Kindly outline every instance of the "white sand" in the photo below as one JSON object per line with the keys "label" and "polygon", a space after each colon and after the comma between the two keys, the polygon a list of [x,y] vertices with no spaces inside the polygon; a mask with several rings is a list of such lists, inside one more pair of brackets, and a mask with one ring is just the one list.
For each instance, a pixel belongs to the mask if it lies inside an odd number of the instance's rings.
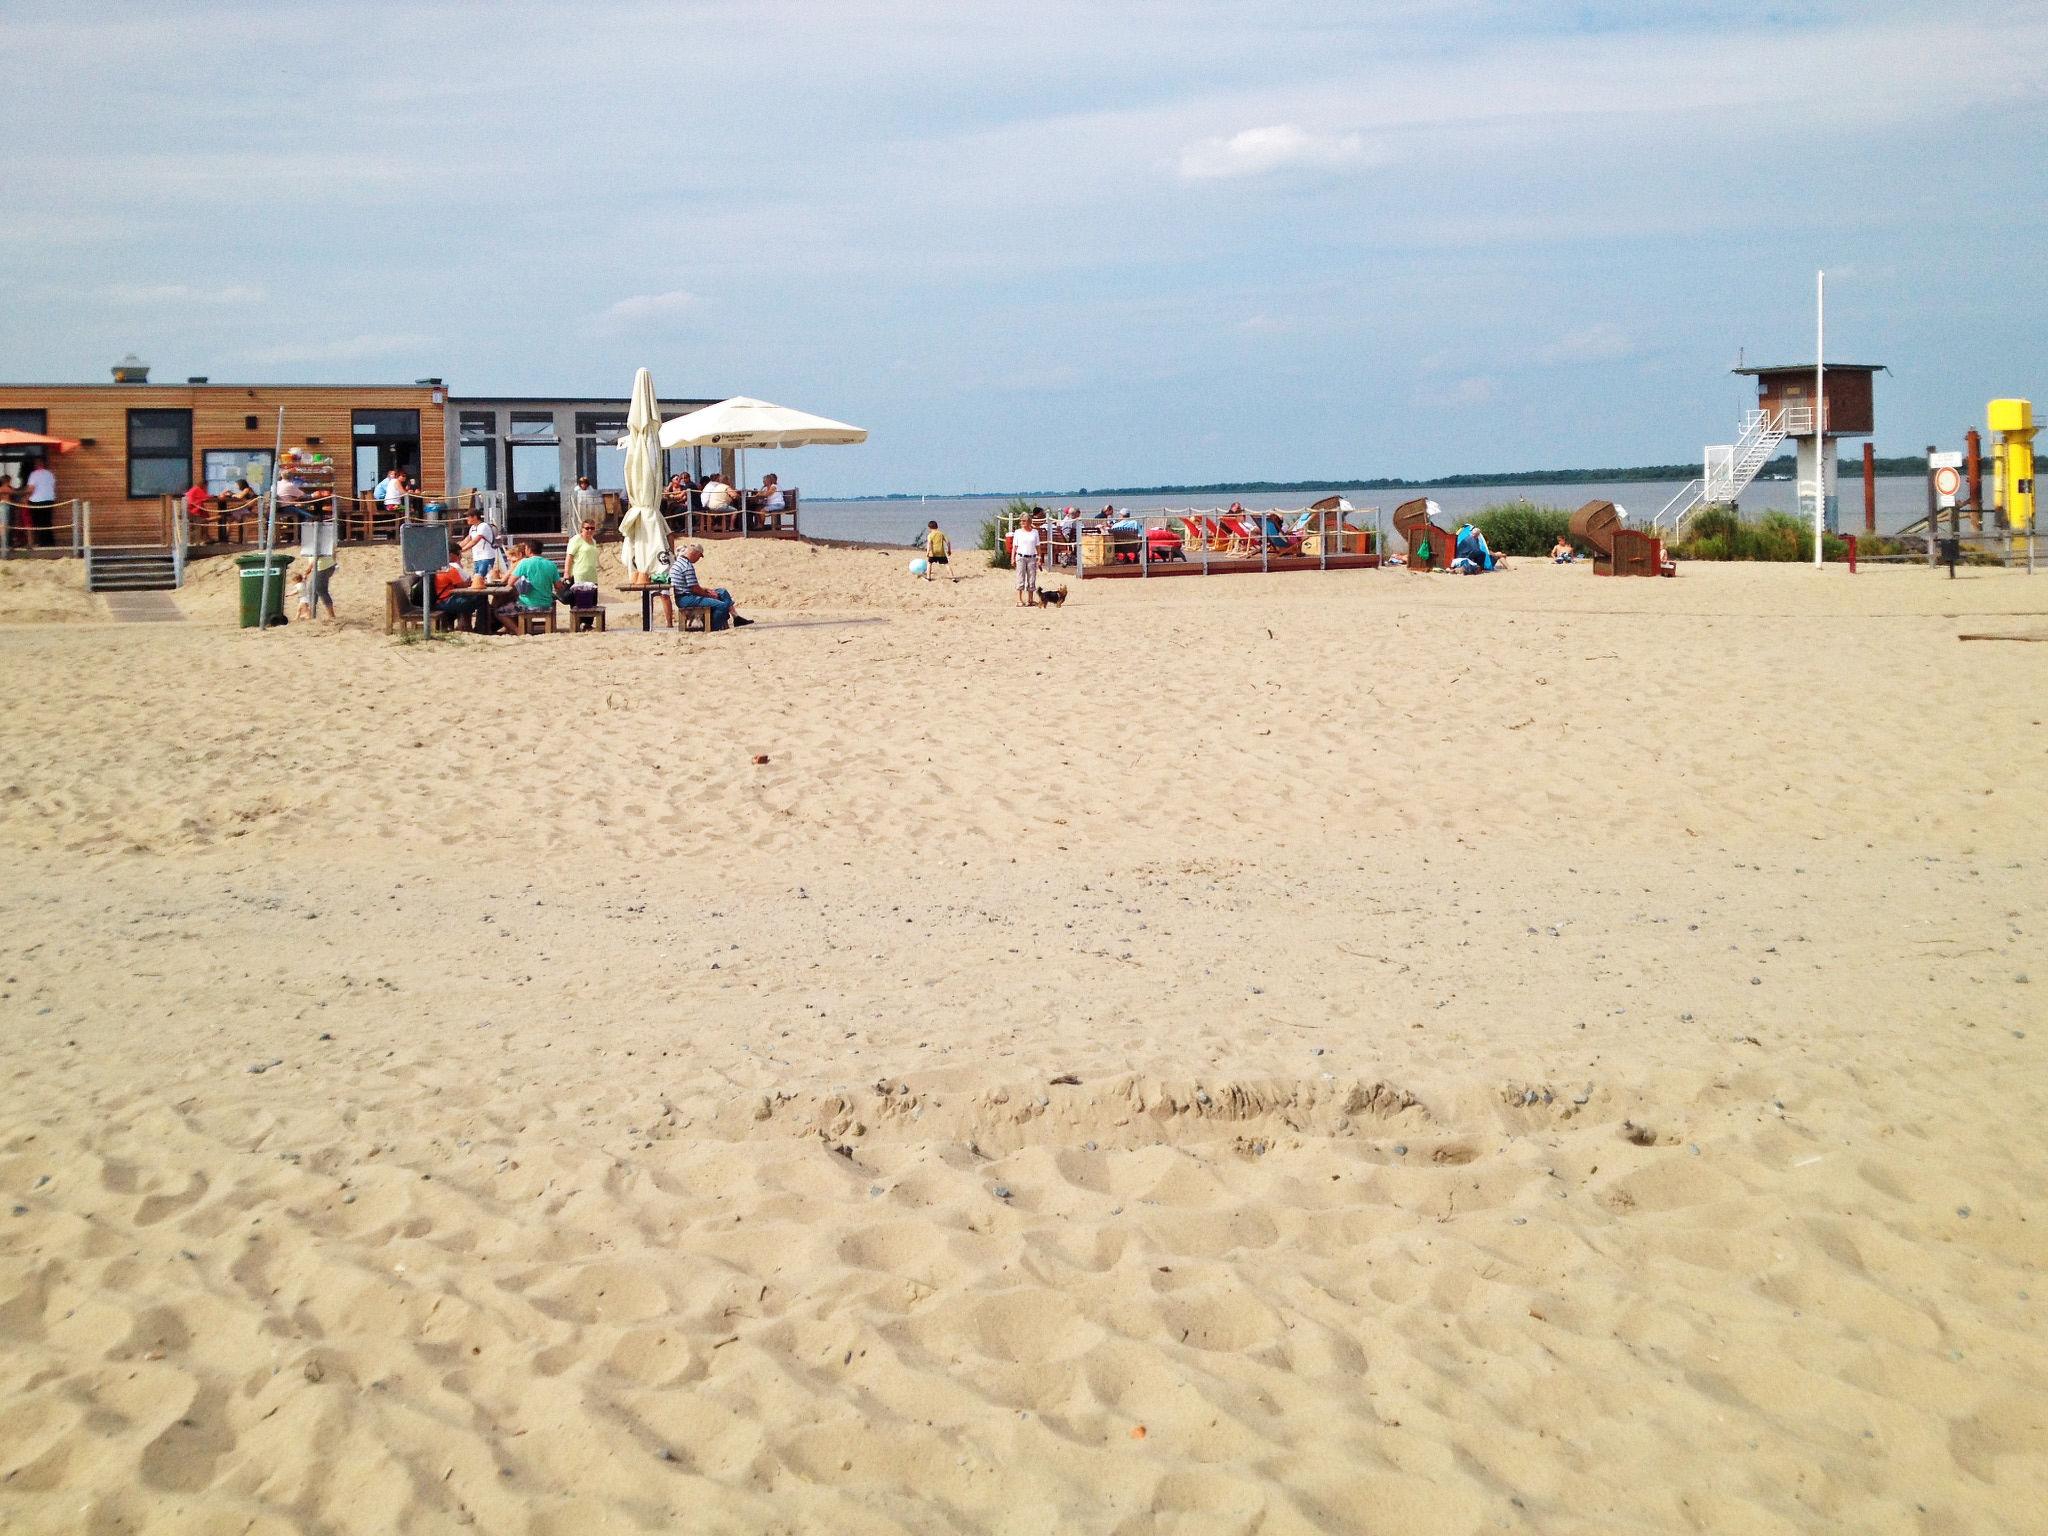
{"label": "white sand", "polygon": [[[1014,611],[1003,572],[915,587],[901,555],[720,544],[703,567],[765,620],[743,635],[641,636],[616,600],[611,634],[405,645],[385,640],[372,578],[392,557],[344,554],[343,625],[236,632],[232,574],[198,570],[183,625],[0,628],[8,707],[0,744],[0,1000],[0,1531],[433,1531],[2034,1531],[2048,1490],[2045,1250],[2044,645],[1958,643],[1958,631],[2041,631],[2048,576],[1688,566],[1679,581],[1611,581],[1531,563],[1480,581],[1381,573],[1085,584],[1060,613]],[[0,570],[0,624],[60,602],[10,569]]]}

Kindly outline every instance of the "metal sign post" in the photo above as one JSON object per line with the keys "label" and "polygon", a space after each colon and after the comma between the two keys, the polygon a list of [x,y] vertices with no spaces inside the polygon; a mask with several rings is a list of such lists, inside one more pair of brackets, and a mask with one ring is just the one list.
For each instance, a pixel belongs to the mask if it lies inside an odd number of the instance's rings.
{"label": "metal sign post", "polygon": [[421,589],[421,631],[423,640],[431,638],[432,577],[450,562],[449,529],[447,523],[402,523],[400,529],[402,570],[419,576]]}

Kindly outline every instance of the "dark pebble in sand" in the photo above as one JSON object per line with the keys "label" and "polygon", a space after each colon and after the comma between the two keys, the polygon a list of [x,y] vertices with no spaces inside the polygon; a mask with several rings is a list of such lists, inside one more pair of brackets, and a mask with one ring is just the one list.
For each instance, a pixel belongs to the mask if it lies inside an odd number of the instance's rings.
{"label": "dark pebble in sand", "polygon": [[12,1214],[17,1217],[28,1214],[29,1208],[26,1204],[15,1204],[12,1208]]}
{"label": "dark pebble in sand", "polygon": [[1758,976],[1753,976],[1751,979],[1751,985],[1757,986],[1762,984],[1762,978]]}
{"label": "dark pebble in sand", "polygon": [[1397,1156],[1405,1156],[1408,1151],[1408,1147],[1404,1144],[1397,1144],[1393,1150]]}
{"label": "dark pebble in sand", "polygon": [[994,1185],[993,1193],[997,1199],[1008,1201],[1012,1196],[1012,1192],[1008,1186],[1003,1184]]}
{"label": "dark pebble in sand", "polygon": [[317,1039],[321,1041],[332,1041],[335,1037],[329,1032],[322,1032]]}
{"label": "dark pebble in sand", "polygon": [[659,1458],[665,1462],[674,1462],[678,1459],[670,1448],[663,1447],[658,1452]]}
{"label": "dark pebble in sand", "polygon": [[1971,1208],[1968,1206],[1960,1206],[1956,1208],[1956,1213],[1959,1217],[1967,1219],[1971,1214]]}

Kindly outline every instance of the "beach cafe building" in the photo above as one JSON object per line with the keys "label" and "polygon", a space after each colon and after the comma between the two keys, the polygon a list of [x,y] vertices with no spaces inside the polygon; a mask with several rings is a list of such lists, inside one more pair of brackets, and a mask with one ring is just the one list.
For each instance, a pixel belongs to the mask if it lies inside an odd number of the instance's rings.
{"label": "beach cafe building", "polygon": [[0,427],[75,443],[63,452],[18,445],[0,448],[0,472],[21,483],[31,458],[42,456],[56,476],[59,510],[53,521],[66,548],[75,543],[69,532],[88,504],[94,541],[144,543],[168,540],[162,524],[167,504],[197,481],[216,493],[227,490],[255,464],[266,481],[272,472],[282,408],[285,445],[324,463],[335,495],[353,499],[395,467],[414,472],[427,495],[444,493],[446,391],[437,379],[402,385],[225,384],[199,376],[176,383],[150,381],[148,367],[128,358],[107,384],[0,384]]}
{"label": "beach cafe building", "polygon": [[[367,514],[370,491],[393,469],[406,470],[418,484],[421,500],[467,504],[473,490],[513,533],[557,535],[563,527],[563,491],[587,474],[599,490],[623,489],[625,399],[510,397],[452,399],[438,377],[409,384],[323,385],[217,383],[206,377],[152,382],[148,365],[130,356],[114,367],[111,382],[96,384],[0,384],[0,429],[63,440],[72,447],[0,443],[0,473],[21,485],[34,458],[45,458],[58,479],[58,505],[51,522],[59,550],[83,548],[88,506],[91,543],[144,545],[169,543],[172,505],[195,481],[217,496],[246,474],[261,485],[274,477],[280,409],[285,453],[316,493],[331,492],[343,505],[344,537],[388,531]],[[732,471],[730,450],[669,450],[665,472]],[[714,402],[693,399],[660,401],[664,418]],[[250,537],[253,519],[227,525],[226,534]],[[208,529],[194,528],[195,539],[205,543]]]}
{"label": "beach cafe building", "polygon": [[[458,397],[449,401],[445,485],[502,495],[503,525],[511,534],[553,535],[564,529],[563,496],[582,477],[589,477],[595,490],[609,494],[611,515],[623,508],[624,448],[616,446],[626,430],[628,402],[620,399],[560,399],[540,397]],[[701,483],[705,469],[732,474],[731,450],[668,449],[662,476],[688,471]],[[664,420],[716,402],[705,400],[662,399],[657,403]]]}

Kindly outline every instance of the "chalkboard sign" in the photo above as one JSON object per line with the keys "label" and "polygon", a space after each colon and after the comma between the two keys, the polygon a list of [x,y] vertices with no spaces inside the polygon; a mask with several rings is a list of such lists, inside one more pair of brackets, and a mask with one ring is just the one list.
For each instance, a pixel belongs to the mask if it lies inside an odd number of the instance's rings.
{"label": "chalkboard sign", "polygon": [[438,572],[450,562],[449,525],[436,523],[404,523],[400,527],[402,566],[408,574]]}

